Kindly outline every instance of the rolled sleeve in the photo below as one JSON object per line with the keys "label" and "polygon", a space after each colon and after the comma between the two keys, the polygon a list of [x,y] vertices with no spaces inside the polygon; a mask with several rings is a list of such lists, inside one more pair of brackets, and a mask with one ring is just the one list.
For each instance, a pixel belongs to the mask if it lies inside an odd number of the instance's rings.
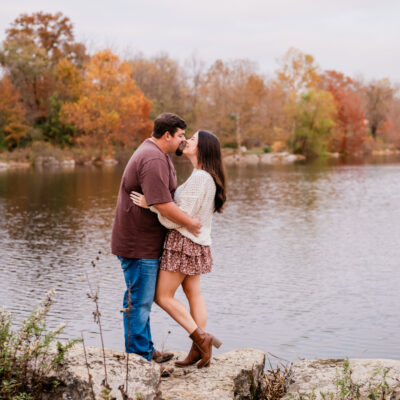
{"label": "rolled sleeve", "polygon": [[160,158],[156,158],[147,161],[142,167],[139,172],[140,184],[147,203],[149,206],[157,204],[172,202],[173,200],[169,187],[169,166],[167,161]]}

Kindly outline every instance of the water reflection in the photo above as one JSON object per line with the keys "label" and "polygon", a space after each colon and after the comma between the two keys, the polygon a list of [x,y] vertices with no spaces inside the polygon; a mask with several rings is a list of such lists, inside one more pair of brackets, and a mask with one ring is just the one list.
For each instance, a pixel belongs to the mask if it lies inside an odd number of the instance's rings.
{"label": "water reflection", "polygon": [[[209,329],[225,341],[220,351],[241,347],[256,347],[292,360],[298,357],[383,357],[400,359],[399,316],[400,251],[398,244],[400,240],[400,184],[400,164],[299,165],[277,168],[263,167],[229,168],[229,201],[224,213],[215,217],[213,232],[213,251],[215,263],[213,273],[204,277],[202,285],[209,309]],[[83,329],[90,344],[97,344],[96,327],[92,322],[92,305],[87,298],[86,270],[92,282],[98,281],[107,347],[122,349],[122,326],[120,312],[123,289],[123,280],[118,261],[109,253],[109,239],[122,168],[78,168],[72,171],[8,171],[0,174],[0,302],[16,313],[19,321],[51,285],[58,290],[57,301],[50,317],[52,326],[66,320],[70,322],[65,335],[77,337]],[[157,345],[180,349],[189,345],[185,332],[155,305],[152,315],[153,334]],[[179,181],[184,180],[190,173],[190,165],[179,163],[178,168]],[[91,261],[99,257],[97,268],[91,267]],[[173,332],[167,339],[168,329]]]}

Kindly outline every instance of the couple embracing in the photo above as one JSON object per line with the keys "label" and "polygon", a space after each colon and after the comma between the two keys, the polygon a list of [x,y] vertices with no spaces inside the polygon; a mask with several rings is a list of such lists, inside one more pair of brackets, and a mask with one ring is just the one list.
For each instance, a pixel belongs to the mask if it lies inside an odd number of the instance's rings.
{"label": "couple embracing", "polygon": [[[131,157],[122,176],[112,234],[112,251],[120,260],[127,288],[123,299],[125,342],[126,352],[139,354],[150,361],[163,362],[172,358],[173,354],[154,350],[150,327],[150,311],[154,301],[187,331],[193,342],[187,357],[175,364],[182,367],[197,363],[198,369],[210,364],[213,345],[218,348],[222,343],[206,331],[207,311],[200,287],[200,274],[211,272],[212,260],[210,248],[211,242],[211,225],[213,213],[222,211],[226,199],[225,188],[225,175],[222,162],[220,143],[214,134],[202,130],[198,131],[187,141],[185,135],[186,123],[178,115],[164,112],[155,119],[152,136],[144,141]],[[193,172],[187,180],[177,188],[176,172],[171,157],[173,153],[186,156],[193,164]],[[180,284],[188,300],[191,312],[174,296]]]}

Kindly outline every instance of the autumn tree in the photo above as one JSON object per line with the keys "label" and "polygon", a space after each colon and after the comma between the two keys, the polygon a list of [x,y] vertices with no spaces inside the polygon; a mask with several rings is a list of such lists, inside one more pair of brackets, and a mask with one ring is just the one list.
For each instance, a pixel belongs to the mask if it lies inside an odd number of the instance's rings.
{"label": "autumn tree", "polygon": [[352,79],[337,71],[326,71],[320,76],[319,83],[319,87],[330,92],[334,99],[337,111],[335,119],[335,126],[332,133],[329,145],[330,150],[340,152],[343,154],[354,154],[362,151],[364,142],[368,139],[367,130],[367,122],[365,113],[360,99],[357,95],[357,84]]}
{"label": "autumn tree", "polygon": [[50,73],[48,59],[45,51],[39,47],[22,33],[19,37],[3,43],[3,50],[0,55],[3,66],[14,86],[19,90],[22,100],[27,111],[27,119],[33,122],[45,117],[47,106],[46,102],[51,92]]}
{"label": "autumn tree", "polygon": [[301,92],[316,85],[319,78],[319,66],[317,65],[313,56],[309,54],[304,53],[297,49],[292,47],[278,60],[280,67],[276,72],[276,76],[278,81],[284,90],[287,92],[288,96],[295,94],[296,95]]}
{"label": "autumn tree", "polygon": [[74,102],[78,100],[81,94],[83,71],[77,68],[73,62],[65,58],[60,60],[53,69],[53,92],[48,101],[49,109],[46,120],[41,126],[44,139],[59,145],[69,145],[73,144],[73,139],[75,134],[75,130],[71,124],[64,124],[60,118],[60,112],[62,107],[65,102]]}
{"label": "autumn tree", "polygon": [[61,123],[73,125],[76,130],[76,142],[88,146],[101,148],[106,152],[110,152],[113,146],[119,144],[132,146],[151,133],[151,124],[148,119],[151,106],[151,103],[137,86],[131,76],[132,71],[128,62],[121,62],[118,57],[108,50],[104,50],[95,54],[86,65],[85,72],[81,85],[81,94],[78,100],[65,103],[61,110]]}
{"label": "autumn tree", "polygon": [[247,60],[236,60],[229,62],[217,60],[208,70],[203,79],[199,91],[200,99],[198,119],[202,126],[213,131],[226,142],[235,142],[239,148],[243,139],[251,137],[259,137],[263,132],[263,119],[260,113],[263,96],[265,96],[265,86],[263,78],[257,74],[255,64]]}
{"label": "autumn tree", "polygon": [[275,142],[280,142],[282,147],[287,143],[292,134],[293,125],[291,116],[287,113],[288,107],[287,95],[284,90],[284,89],[276,79],[271,79],[265,82],[265,86],[266,90],[263,102],[260,106],[263,108],[263,116],[264,128],[263,139],[266,144],[272,144]]}
{"label": "autumn tree", "polygon": [[200,127],[201,125],[198,114],[199,110],[199,106],[202,100],[200,91],[205,73],[206,65],[204,61],[199,58],[196,54],[192,54],[189,58],[185,60],[184,67],[186,86],[184,97],[185,111],[181,114],[184,115],[189,129],[195,126]]}
{"label": "autumn tree", "polygon": [[25,111],[20,101],[20,97],[18,91],[17,92],[6,75],[0,82],[0,147],[14,148],[22,139],[26,137],[28,128],[24,121],[25,117]]}
{"label": "autumn tree", "polygon": [[334,119],[336,111],[335,104],[332,94],[326,91],[312,88],[307,91],[302,93],[293,108],[289,110],[291,116],[294,122],[294,133],[290,141],[290,146],[295,153],[303,154],[307,157],[314,157],[321,153],[325,150],[328,139],[331,129],[334,125]]}
{"label": "autumn tree", "polygon": [[166,54],[160,54],[160,55],[147,59],[140,55],[129,61],[131,69],[131,75],[137,85],[143,92],[146,97],[152,101],[152,108],[150,116],[153,119],[162,112],[169,111],[184,116],[185,112],[185,106],[186,84],[184,72],[178,63]]}
{"label": "autumn tree", "polygon": [[400,150],[400,97],[395,96],[390,103],[389,107],[386,121],[380,126],[377,132],[377,136],[387,145],[390,147],[399,148]]}
{"label": "autumn tree", "polygon": [[391,103],[394,96],[394,90],[388,79],[382,79],[378,81],[373,81],[364,88],[366,114],[372,136],[376,139],[378,131],[383,125],[387,119]]}
{"label": "autumn tree", "polygon": [[[319,67],[312,55],[304,53],[297,49],[292,47],[278,60],[279,67],[275,72],[275,76],[272,82],[275,94],[279,96],[276,100],[275,105],[280,105],[279,109],[281,117],[280,119],[283,124],[274,129],[280,133],[282,138],[292,143],[297,142],[296,130],[298,126],[293,116],[293,110],[297,109],[308,97],[302,98],[302,95],[316,86],[319,78]],[[312,139],[312,135],[308,138],[308,142]],[[312,99],[316,98],[312,95]]]}
{"label": "autumn tree", "polygon": [[6,31],[6,42],[16,40],[22,35],[27,38],[38,47],[44,50],[50,61],[53,65],[57,64],[60,59],[67,58],[77,65],[82,65],[87,56],[85,46],[81,43],[75,42],[73,31],[73,25],[69,18],[65,16],[60,12],[54,14],[41,12],[37,12],[32,14],[21,14],[11,25]]}
{"label": "autumn tree", "polygon": [[6,32],[7,36],[3,43],[0,53],[0,61],[14,86],[19,90],[24,106],[27,111],[27,119],[32,123],[44,123],[50,110],[50,104],[49,100],[54,90],[54,83],[53,68],[63,59],[68,59],[76,66],[80,67],[86,58],[85,47],[81,44],[75,42],[72,29],[72,25],[69,19],[60,13],[50,14],[39,12],[31,15],[23,14],[14,21]]}

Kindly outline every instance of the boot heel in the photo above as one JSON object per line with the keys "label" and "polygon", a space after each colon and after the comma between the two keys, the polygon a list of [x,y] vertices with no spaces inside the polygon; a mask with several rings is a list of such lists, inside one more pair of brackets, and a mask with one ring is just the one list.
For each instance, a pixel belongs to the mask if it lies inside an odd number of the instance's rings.
{"label": "boot heel", "polygon": [[215,337],[213,337],[212,341],[212,345],[218,349],[222,344],[222,342],[218,339]]}

